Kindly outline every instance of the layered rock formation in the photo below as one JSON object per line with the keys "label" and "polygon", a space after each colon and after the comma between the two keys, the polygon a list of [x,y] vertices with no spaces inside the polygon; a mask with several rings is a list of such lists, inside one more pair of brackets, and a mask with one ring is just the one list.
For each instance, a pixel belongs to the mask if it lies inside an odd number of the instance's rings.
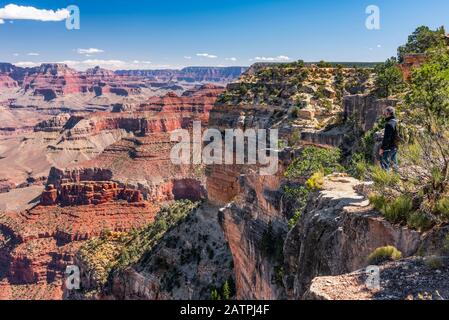
{"label": "layered rock formation", "polygon": [[9,77],[10,76],[0,74],[0,89],[7,88],[5,89],[18,88],[18,84],[16,81]]}
{"label": "layered rock formation", "polygon": [[[74,255],[83,241],[95,236],[99,236],[105,229],[119,231],[125,231],[145,225],[154,219],[157,208],[151,204],[142,201],[132,203],[113,199],[98,205],[83,205],[74,207],[46,206],[38,206],[28,211],[21,213],[2,213],[0,217],[0,234],[8,240],[5,246],[0,246],[3,269],[1,273],[0,290],[0,297],[4,299],[18,298],[23,299],[62,299],[63,279],[66,266],[73,264]],[[45,193],[47,199],[51,198],[49,192]]]}
{"label": "layered rock formation", "polygon": [[138,203],[143,201],[143,197],[140,191],[124,188],[120,188],[117,183],[111,182],[91,181],[93,182],[84,181],[81,183],[76,183],[62,184],[59,190],[49,183],[46,188],[41,197],[41,205],[48,206],[59,204],[65,206],[88,205],[92,204],[96,205],[106,203],[112,201],[124,200],[130,203]]}
{"label": "layered rock formation", "polygon": [[[287,223],[296,210],[285,188],[305,181],[290,181],[282,173],[297,155],[287,147],[279,156],[279,171],[277,175],[266,177],[259,175],[255,167],[212,165],[207,168],[209,200],[224,206],[219,217],[233,256],[235,269],[237,297],[245,299],[306,299],[312,296],[306,294],[314,278],[318,276],[344,274],[368,266],[367,257],[377,248],[390,245],[399,249],[406,258],[421,252],[439,254],[434,243],[444,243],[444,231],[433,231],[432,235],[424,234],[388,222],[370,206],[360,181],[341,175],[334,175],[325,179],[322,191],[311,194],[293,229],[289,230]],[[398,103],[393,100],[379,100],[370,94],[370,81],[357,72],[346,70],[343,82],[336,88],[345,88],[340,101],[331,93],[339,91],[328,87],[315,88],[309,74],[325,78],[312,78],[321,83],[338,81],[330,70],[310,71],[305,75],[293,66],[273,67],[261,65],[252,67],[239,83],[228,85],[227,90],[211,112],[210,126],[223,130],[229,128],[279,128],[279,136],[296,149],[309,144],[320,146],[337,146],[354,145],[354,139],[349,143],[349,134],[365,132],[372,128],[385,107]],[[316,127],[317,113],[330,129],[320,130]],[[333,112],[326,111],[326,98],[335,103]],[[305,77],[300,80],[301,85],[291,83],[292,75]],[[337,285],[343,286],[344,280],[335,277]],[[318,278],[318,282],[322,285],[328,278]],[[361,91],[364,86],[367,90],[361,95]],[[291,135],[297,133],[295,140]],[[296,106],[301,109],[293,111]]]}
{"label": "layered rock formation", "polygon": [[[245,129],[279,129],[280,139],[295,147],[311,144],[329,146],[337,146],[341,144],[346,131],[344,127],[338,129],[338,115],[343,113],[342,97],[335,94],[339,90],[355,92],[364,90],[370,86],[370,74],[350,69],[321,69],[313,67],[307,68],[293,65],[285,66],[277,66],[260,64],[254,66],[236,83],[228,85],[227,90],[211,111],[209,126],[220,130],[240,128]],[[292,208],[285,199],[283,188],[287,181],[284,175],[284,171],[295,156],[295,152],[286,151],[279,154],[279,171],[273,176],[260,176],[257,166],[239,166],[211,165],[206,169],[208,196],[210,201],[223,205],[221,221],[233,255],[236,277],[237,297],[245,299],[276,299],[289,297],[283,282],[285,268],[282,246],[288,230],[287,222],[293,215]],[[331,125],[334,129],[321,129]],[[296,131],[297,139],[291,139]]]}
{"label": "layered rock formation", "polygon": [[240,76],[248,68],[242,67],[188,67],[180,70],[122,70],[116,71],[116,74],[135,77],[143,77],[153,81],[162,82],[173,81],[196,82],[217,82],[222,83],[231,82],[237,80]]}
{"label": "layered rock formation", "polygon": [[141,82],[135,81],[118,76],[112,72],[98,67],[92,69],[88,69],[85,73],[81,73],[74,70],[63,64],[43,64],[33,74],[29,75],[24,78],[23,85],[25,92],[30,91],[35,95],[42,95],[46,101],[52,100],[59,96],[94,92],[97,96],[109,93],[125,96],[140,93],[139,88],[145,85]]}
{"label": "layered rock formation", "polygon": [[176,142],[171,140],[171,132],[178,129],[188,129],[192,128],[193,121],[200,121],[203,125],[207,124],[210,110],[219,94],[224,90],[220,87],[207,85],[195,90],[189,91],[181,96],[171,93],[161,97],[150,98],[148,102],[134,107],[129,111],[110,113],[97,113],[84,117],[77,122],[73,121],[70,128],[66,125],[66,139],[69,141],[111,130],[123,130],[134,136],[124,138],[110,145],[95,159],[63,168],[55,168],[50,171],[49,183],[58,186],[66,182],[95,181],[104,181],[113,180],[125,185],[130,185],[142,192],[145,198],[157,201],[184,199],[198,200],[205,197],[204,180],[202,173],[203,167],[199,165],[174,165],[170,156],[171,151]]}
{"label": "layered rock formation", "polygon": [[[174,216],[178,216],[180,208],[175,204],[172,208],[176,208],[176,212],[172,213],[166,222],[170,227],[166,232],[158,231],[162,235],[160,239],[149,237],[154,236],[154,228],[163,217],[158,217],[153,227],[149,227],[136,238],[128,240],[127,246],[132,248],[136,244],[149,247],[140,252],[133,249],[130,265],[116,267],[115,271],[104,268],[98,263],[106,246],[96,240],[90,242],[87,246],[83,247],[75,259],[82,272],[82,290],[78,292],[74,291],[66,291],[66,296],[71,299],[134,299],[141,300],[202,299],[210,299],[212,289],[217,288],[220,292],[224,283],[228,281],[233,291],[232,257],[217,219],[218,208],[207,204],[183,214],[179,220],[173,223]],[[112,265],[125,262],[121,256],[110,256],[109,260]],[[121,247],[120,241],[109,238],[105,240],[107,245]],[[111,280],[104,284],[105,277]],[[164,211],[159,214],[164,215]]]}

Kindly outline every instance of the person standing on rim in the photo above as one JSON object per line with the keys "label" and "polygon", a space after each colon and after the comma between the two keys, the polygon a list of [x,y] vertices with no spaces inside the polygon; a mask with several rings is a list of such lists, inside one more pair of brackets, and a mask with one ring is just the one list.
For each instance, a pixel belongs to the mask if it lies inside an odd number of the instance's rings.
{"label": "person standing on rim", "polygon": [[384,117],[386,121],[384,137],[381,148],[379,152],[381,159],[381,165],[384,170],[389,171],[393,165],[393,170],[397,172],[398,170],[398,160],[397,155],[399,144],[399,137],[397,129],[397,120],[395,114],[395,109],[390,106],[385,109],[384,113]]}

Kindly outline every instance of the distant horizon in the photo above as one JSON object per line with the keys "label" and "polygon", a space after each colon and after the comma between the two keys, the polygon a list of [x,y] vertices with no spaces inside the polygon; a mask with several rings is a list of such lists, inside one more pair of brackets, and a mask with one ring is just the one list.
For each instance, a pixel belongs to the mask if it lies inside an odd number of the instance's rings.
{"label": "distant horizon", "polygon": [[[249,65],[235,65],[225,66],[203,65],[205,66],[197,65],[187,65],[182,67],[176,68],[158,68],[136,69],[108,69],[107,67],[103,67],[99,65],[90,67],[85,69],[79,69],[72,67],[66,63],[62,62],[44,62],[37,64],[33,66],[21,66],[11,62],[4,61],[0,61],[0,64],[10,64],[16,67],[27,69],[35,68],[47,64],[61,64],[66,65],[70,68],[75,70],[79,72],[84,72],[90,69],[98,67],[102,69],[111,71],[115,72],[120,71],[167,71],[171,70],[176,71],[182,70],[188,68],[249,68],[256,64],[267,64],[272,65],[289,63],[293,63],[296,61],[284,62],[255,62]],[[324,61],[334,65],[338,65],[340,64],[345,66],[356,65],[374,65],[382,63],[384,61],[378,61],[374,62],[368,61]],[[303,61],[308,66],[319,63],[321,61]]]}

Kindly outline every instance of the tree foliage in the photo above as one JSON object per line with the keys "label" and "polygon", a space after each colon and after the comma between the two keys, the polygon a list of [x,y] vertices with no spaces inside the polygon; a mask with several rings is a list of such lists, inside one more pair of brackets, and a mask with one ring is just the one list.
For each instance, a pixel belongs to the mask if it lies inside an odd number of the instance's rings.
{"label": "tree foliage", "polygon": [[386,98],[392,95],[399,93],[403,91],[405,87],[405,85],[402,72],[399,67],[396,58],[392,57],[384,63],[379,65],[375,68],[376,78],[375,83],[377,90],[378,96],[382,98]]}
{"label": "tree foliage", "polygon": [[300,156],[292,162],[292,163],[287,169],[285,175],[288,178],[305,178],[307,179],[316,172],[322,172],[326,175],[337,171],[341,171],[342,167],[339,163],[341,156],[341,151],[336,148],[328,149],[311,146],[304,148]]}
{"label": "tree foliage", "polygon": [[426,53],[430,49],[443,48],[447,46],[447,43],[445,39],[446,32],[443,26],[439,28],[435,31],[426,26],[420,26],[409,36],[408,41],[405,45],[401,46],[398,50],[398,54],[399,62],[403,61],[405,55],[409,54],[413,54]]}

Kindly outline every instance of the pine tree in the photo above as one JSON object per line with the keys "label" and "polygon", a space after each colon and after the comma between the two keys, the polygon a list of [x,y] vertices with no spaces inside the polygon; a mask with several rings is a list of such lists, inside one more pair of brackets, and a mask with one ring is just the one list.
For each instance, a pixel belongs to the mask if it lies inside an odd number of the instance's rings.
{"label": "pine tree", "polygon": [[221,300],[221,298],[217,290],[216,289],[212,289],[211,294],[211,300]]}
{"label": "pine tree", "polygon": [[228,281],[226,281],[223,286],[222,291],[222,295],[224,300],[230,300],[231,296],[231,291],[230,286]]}

